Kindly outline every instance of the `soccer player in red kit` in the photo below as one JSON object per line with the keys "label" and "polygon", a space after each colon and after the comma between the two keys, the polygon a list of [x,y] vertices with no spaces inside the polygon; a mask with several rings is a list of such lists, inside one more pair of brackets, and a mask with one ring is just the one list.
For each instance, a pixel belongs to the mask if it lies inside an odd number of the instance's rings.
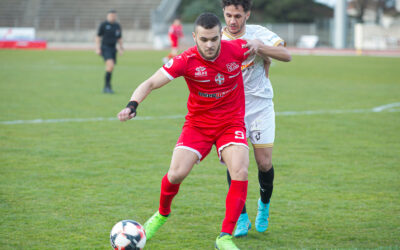
{"label": "soccer player in red kit", "polygon": [[171,204],[174,197],[178,192],[181,183],[190,172],[194,166],[207,156],[214,144],[217,149],[220,160],[226,164],[231,175],[232,181],[226,199],[226,210],[221,232],[216,241],[216,249],[238,249],[233,242],[231,235],[245,202],[247,194],[247,172],[249,161],[248,148],[244,123],[245,105],[243,80],[241,69],[241,64],[248,56],[252,42],[238,39],[231,41],[221,41],[221,23],[215,15],[210,13],[204,13],[197,18],[193,35],[196,45],[172,59],[152,76],[137,87],[128,104],[118,115],[120,121],[125,121],[134,117],[138,106],[152,90],[162,87],[175,78],[183,76],[187,83],[190,92],[187,104],[188,111],[182,131],[174,150],[168,173],[162,178],[159,209],[144,225],[147,239],[151,239],[155,233],[166,221],[171,211]]}
{"label": "soccer player in red kit", "polygon": [[168,35],[170,40],[171,46],[171,51],[168,56],[163,59],[165,62],[165,63],[170,59],[174,57],[178,54],[179,40],[179,39],[183,37],[183,34],[182,25],[179,18],[175,18],[172,24],[169,28]]}

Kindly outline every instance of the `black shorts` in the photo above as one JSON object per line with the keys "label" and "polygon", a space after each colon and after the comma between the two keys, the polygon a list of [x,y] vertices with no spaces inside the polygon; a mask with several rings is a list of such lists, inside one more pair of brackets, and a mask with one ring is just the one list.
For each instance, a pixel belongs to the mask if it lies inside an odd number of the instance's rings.
{"label": "black shorts", "polygon": [[107,46],[103,46],[101,47],[102,57],[104,58],[104,62],[105,61],[109,59],[113,59],[115,64],[116,64],[117,50],[115,47]]}

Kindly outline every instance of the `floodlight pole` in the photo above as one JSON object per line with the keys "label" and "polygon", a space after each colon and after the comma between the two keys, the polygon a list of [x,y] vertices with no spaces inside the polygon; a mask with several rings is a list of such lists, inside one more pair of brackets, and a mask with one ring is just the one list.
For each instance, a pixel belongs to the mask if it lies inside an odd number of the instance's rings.
{"label": "floodlight pole", "polygon": [[347,48],[346,47],[346,33],[347,15],[346,10],[347,12],[347,0],[336,0],[336,2],[334,12],[334,48],[339,49]]}

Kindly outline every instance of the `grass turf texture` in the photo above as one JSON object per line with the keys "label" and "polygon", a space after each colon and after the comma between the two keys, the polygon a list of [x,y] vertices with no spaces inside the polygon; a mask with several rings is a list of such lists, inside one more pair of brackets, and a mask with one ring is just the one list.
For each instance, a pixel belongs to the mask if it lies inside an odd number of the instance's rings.
{"label": "grass turf texture", "polygon": [[[157,210],[161,178],[168,169],[172,151],[181,129],[183,118],[157,120],[79,122],[6,125],[0,123],[0,243],[2,249],[109,249],[109,232],[116,222],[123,219],[133,219],[142,223]],[[375,248],[398,249],[400,245],[400,184],[399,180],[400,124],[400,112],[359,113],[277,116],[277,129],[273,160],[276,174],[271,209],[270,227],[266,233],[261,234],[252,229],[247,237],[234,240],[242,249],[311,248]],[[102,95],[104,67],[101,59],[91,51],[0,51],[0,121],[71,118],[114,117],[126,104],[134,88],[161,66],[161,58],[167,52],[129,51],[119,58],[112,80],[116,95]],[[271,70],[271,79],[275,87],[275,111],[336,110],[365,109],[400,101],[400,58],[294,56],[292,63],[275,63]],[[224,203],[227,190],[225,167],[220,165],[214,149],[201,164],[197,165],[182,185],[180,192],[174,200],[170,219],[146,245],[146,249],[212,249],[224,215]],[[151,94],[139,107],[138,116],[185,115],[188,91],[182,78]],[[252,155],[249,170],[248,214],[254,224],[256,205],[259,194],[256,166]]]}

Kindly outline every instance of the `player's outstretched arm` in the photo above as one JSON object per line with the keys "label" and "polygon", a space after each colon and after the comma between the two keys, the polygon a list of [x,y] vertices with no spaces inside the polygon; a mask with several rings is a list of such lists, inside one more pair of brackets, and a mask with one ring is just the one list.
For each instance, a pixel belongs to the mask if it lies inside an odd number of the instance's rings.
{"label": "player's outstretched arm", "polygon": [[150,94],[152,90],[159,88],[165,85],[171,81],[161,70],[159,70],[149,78],[139,85],[133,93],[129,103],[128,103],[127,107],[123,109],[119,112],[118,117],[120,121],[126,121],[136,116],[136,110],[139,104]]}
{"label": "player's outstretched arm", "polygon": [[245,53],[248,54],[256,54],[260,56],[266,60],[270,57],[280,61],[288,62],[291,61],[291,56],[289,52],[283,45],[273,46],[269,46],[264,44],[264,43],[257,39],[253,40],[247,40],[247,44],[245,46],[250,50]]}

